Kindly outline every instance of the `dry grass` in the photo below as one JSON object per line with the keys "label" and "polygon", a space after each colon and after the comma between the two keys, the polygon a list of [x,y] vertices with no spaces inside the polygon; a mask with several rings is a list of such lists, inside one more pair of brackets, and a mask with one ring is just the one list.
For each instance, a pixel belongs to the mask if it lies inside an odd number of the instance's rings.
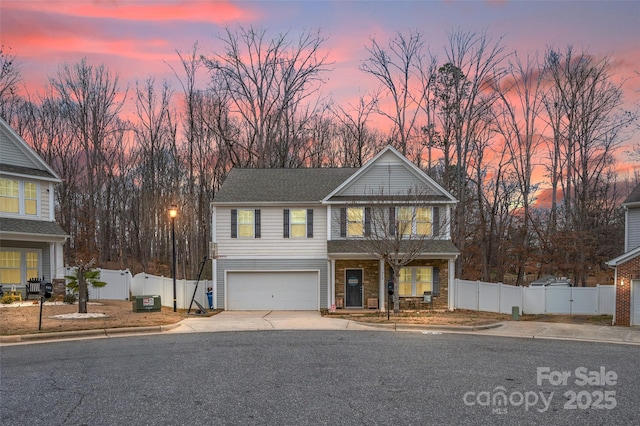
{"label": "dry grass", "polygon": [[115,300],[96,301],[99,305],[89,304],[87,308],[88,313],[103,313],[108,316],[101,318],[67,319],[55,319],[50,317],[58,315],[78,313],[78,305],[44,305],[42,315],[42,330],[38,331],[39,316],[40,312],[39,303],[31,306],[13,307],[0,307],[0,335],[17,335],[38,333],[131,327],[156,326],[174,324],[186,318],[186,310],[180,310],[174,313],[172,308],[162,307],[161,312],[133,312],[132,302]]}
{"label": "dry grass", "polygon": [[[0,307],[0,335],[17,335],[52,332],[167,325],[176,323],[188,317],[184,309],[174,313],[171,307],[162,307],[161,312],[133,312],[132,302],[128,301],[104,300],[98,305],[89,304],[88,313],[104,313],[107,317],[99,318],[71,319],[56,319],[51,317],[57,315],[78,313],[78,305],[43,305],[42,330],[38,331],[39,304],[20,307]],[[511,320],[512,315],[462,310],[450,311],[446,310],[436,311],[403,312],[396,315],[391,313],[389,322],[386,313],[372,312],[349,312],[341,310],[325,315],[330,317],[350,319],[354,321],[376,323],[392,323],[438,325],[478,326]],[[523,315],[521,321],[541,321],[584,324],[611,325],[611,316]]]}
{"label": "dry grass", "polygon": [[[343,318],[361,322],[439,325],[480,326],[503,321],[511,321],[513,317],[509,314],[503,314],[465,310],[457,310],[453,311],[445,310],[435,311],[428,311],[402,312],[396,315],[391,313],[387,321],[387,313],[371,312],[360,312],[348,313],[344,311],[338,311],[327,316]],[[526,321],[535,321],[582,324],[611,325],[612,316],[608,315],[593,316],[577,315],[522,315],[519,320]]]}

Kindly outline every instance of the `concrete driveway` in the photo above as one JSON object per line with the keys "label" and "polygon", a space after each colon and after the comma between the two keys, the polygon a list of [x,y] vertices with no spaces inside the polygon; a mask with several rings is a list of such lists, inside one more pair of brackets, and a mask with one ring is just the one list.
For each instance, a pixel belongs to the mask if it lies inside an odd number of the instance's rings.
{"label": "concrete driveway", "polygon": [[167,332],[174,333],[232,331],[285,330],[381,330],[376,328],[364,326],[349,320],[322,317],[318,311],[225,311],[211,317],[191,317],[181,321],[177,327]]}

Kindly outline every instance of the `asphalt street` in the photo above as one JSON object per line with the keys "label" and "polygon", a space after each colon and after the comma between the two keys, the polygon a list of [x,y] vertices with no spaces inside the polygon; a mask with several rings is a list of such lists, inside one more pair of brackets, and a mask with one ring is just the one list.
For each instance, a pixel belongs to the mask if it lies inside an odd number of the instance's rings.
{"label": "asphalt street", "polygon": [[454,334],[431,331],[399,333],[384,333],[373,331],[253,331],[237,332],[169,334],[55,342],[2,347],[0,362],[1,424],[92,425],[157,424],[224,425],[266,425],[373,424],[418,425],[475,424],[640,425],[637,401],[640,390],[637,346],[600,343]]}

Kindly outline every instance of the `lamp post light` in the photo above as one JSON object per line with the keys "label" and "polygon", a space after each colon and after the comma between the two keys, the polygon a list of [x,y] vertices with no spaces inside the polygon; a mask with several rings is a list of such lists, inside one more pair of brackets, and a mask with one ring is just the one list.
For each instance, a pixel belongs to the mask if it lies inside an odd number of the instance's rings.
{"label": "lamp post light", "polygon": [[169,211],[169,215],[171,220],[172,242],[172,266],[173,288],[173,312],[177,311],[176,283],[176,255],[175,232],[175,219],[177,216],[178,208],[175,204],[170,207]]}

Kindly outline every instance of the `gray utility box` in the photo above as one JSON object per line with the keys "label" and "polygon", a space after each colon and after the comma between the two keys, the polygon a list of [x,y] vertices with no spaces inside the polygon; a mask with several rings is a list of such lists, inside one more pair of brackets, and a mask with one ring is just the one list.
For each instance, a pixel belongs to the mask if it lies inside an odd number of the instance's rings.
{"label": "gray utility box", "polygon": [[132,297],[133,312],[157,312],[161,311],[161,297],[158,295],[141,295],[137,296]]}

